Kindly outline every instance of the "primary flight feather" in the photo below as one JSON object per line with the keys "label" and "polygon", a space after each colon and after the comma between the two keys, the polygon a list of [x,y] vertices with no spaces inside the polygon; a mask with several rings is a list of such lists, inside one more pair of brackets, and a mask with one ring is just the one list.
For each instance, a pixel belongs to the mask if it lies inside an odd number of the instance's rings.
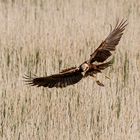
{"label": "primary flight feather", "polygon": [[[102,63],[106,60],[112,55],[111,51],[115,51],[116,47],[118,44],[122,36],[126,26],[127,26],[127,20],[122,20],[119,22],[118,20],[114,28],[109,34],[106,39],[102,42],[96,50],[90,55],[90,59],[84,62],[78,67],[73,67],[66,69],[62,70],[59,74],[56,74],[44,77],[31,77],[27,75],[24,76],[25,80],[29,85],[34,86],[40,87],[41,86],[51,88],[56,87],[56,88],[60,87],[60,88],[75,84],[85,77],[90,76],[94,77],[96,80],[96,83],[101,86],[105,86],[102,83],[96,79],[96,76],[97,73],[101,73],[101,71],[108,67],[112,65],[112,60],[108,62]],[[92,64],[96,61],[96,62],[100,62],[102,64]]]}

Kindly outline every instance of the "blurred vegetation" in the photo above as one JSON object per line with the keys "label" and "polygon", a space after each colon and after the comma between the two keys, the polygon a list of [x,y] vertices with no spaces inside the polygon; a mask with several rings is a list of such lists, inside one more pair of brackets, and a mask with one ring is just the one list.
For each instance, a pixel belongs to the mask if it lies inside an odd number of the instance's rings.
{"label": "blurred vegetation", "polygon": [[[23,140],[28,139],[40,140],[53,139],[92,139],[97,140],[114,139],[138,139],[140,130],[139,126],[140,122],[139,110],[140,102],[139,94],[140,88],[140,84],[139,80],[140,76],[140,48],[139,46],[140,42],[139,38],[140,34],[140,1],[136,0],[131,1],[123,0],[106,0],[102,1],[92,0],[70,0],[66,1],[54,0],[0,0],[0,19],[1,23],[0,30],[0,139],[19,139]],[[104,88],[99,87],[92,78],[83,79],[79,84],[62,89],[51,89],[26,86],[23,79],[23,74],[34,74],[38,76],[42,76],[57,73],[64,68],[73,66],[77,66],[89,58],[90,55],[106,37],[110,30],[110,24],[114,26],[117,18],[121,19],[123,18],[128,19],[128,25],[114,55],[114,62],[112,66],[104,71],[105,75],[109,76],[111,80],[104,79],[102,75],[100,79],[105,84]]]}

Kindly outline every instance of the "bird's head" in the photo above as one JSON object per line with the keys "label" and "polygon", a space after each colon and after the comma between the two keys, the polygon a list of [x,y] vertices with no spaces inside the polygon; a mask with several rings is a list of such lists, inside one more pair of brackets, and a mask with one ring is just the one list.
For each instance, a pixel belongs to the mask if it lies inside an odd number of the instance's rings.
{"label": "bird's head", "polygon": [[88,71],[89,70],[89,66],[87,62],[86,61],[80,65],[80,69],[84,72]]}

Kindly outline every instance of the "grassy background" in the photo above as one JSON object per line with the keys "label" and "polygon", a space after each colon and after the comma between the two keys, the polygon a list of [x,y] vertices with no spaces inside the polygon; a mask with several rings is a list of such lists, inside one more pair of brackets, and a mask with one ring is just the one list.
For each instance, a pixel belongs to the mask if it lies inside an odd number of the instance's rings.
{"label": "grassy background", "polygon": [[[0,0],[0,139],[7,140],[26,140],[30,139],[37,140],[86,140],[140,140],[140,49],[140,0],[106,0],[102,1],[94,0],[39,0]],[[40,88],[25,86],[22,76],[27,73],[31,72],[39,76],[56,73],[63,68],[81,64],[84,60],[89,58],[89,56],[108,34],[110,30],[109,24],[115,25],[117,18],[123,18],[128,19],[129,24],[126,29],[115,54],[115,62],[112,66],[104,71],[105,74],[111,77],[111,81],[100,77],[105,85],[104,88],[99,87],[92,78],[87,78],[75,85],[62,89],[55,89]]]}

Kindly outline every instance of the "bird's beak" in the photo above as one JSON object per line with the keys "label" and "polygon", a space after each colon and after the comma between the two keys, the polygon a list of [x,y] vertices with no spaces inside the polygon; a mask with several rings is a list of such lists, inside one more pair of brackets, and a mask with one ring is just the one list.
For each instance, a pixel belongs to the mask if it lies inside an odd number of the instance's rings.
{"label": "bird's beak", "polygon": [[88,66],[85,71],[86,73],[89,69],[89,68]]}

